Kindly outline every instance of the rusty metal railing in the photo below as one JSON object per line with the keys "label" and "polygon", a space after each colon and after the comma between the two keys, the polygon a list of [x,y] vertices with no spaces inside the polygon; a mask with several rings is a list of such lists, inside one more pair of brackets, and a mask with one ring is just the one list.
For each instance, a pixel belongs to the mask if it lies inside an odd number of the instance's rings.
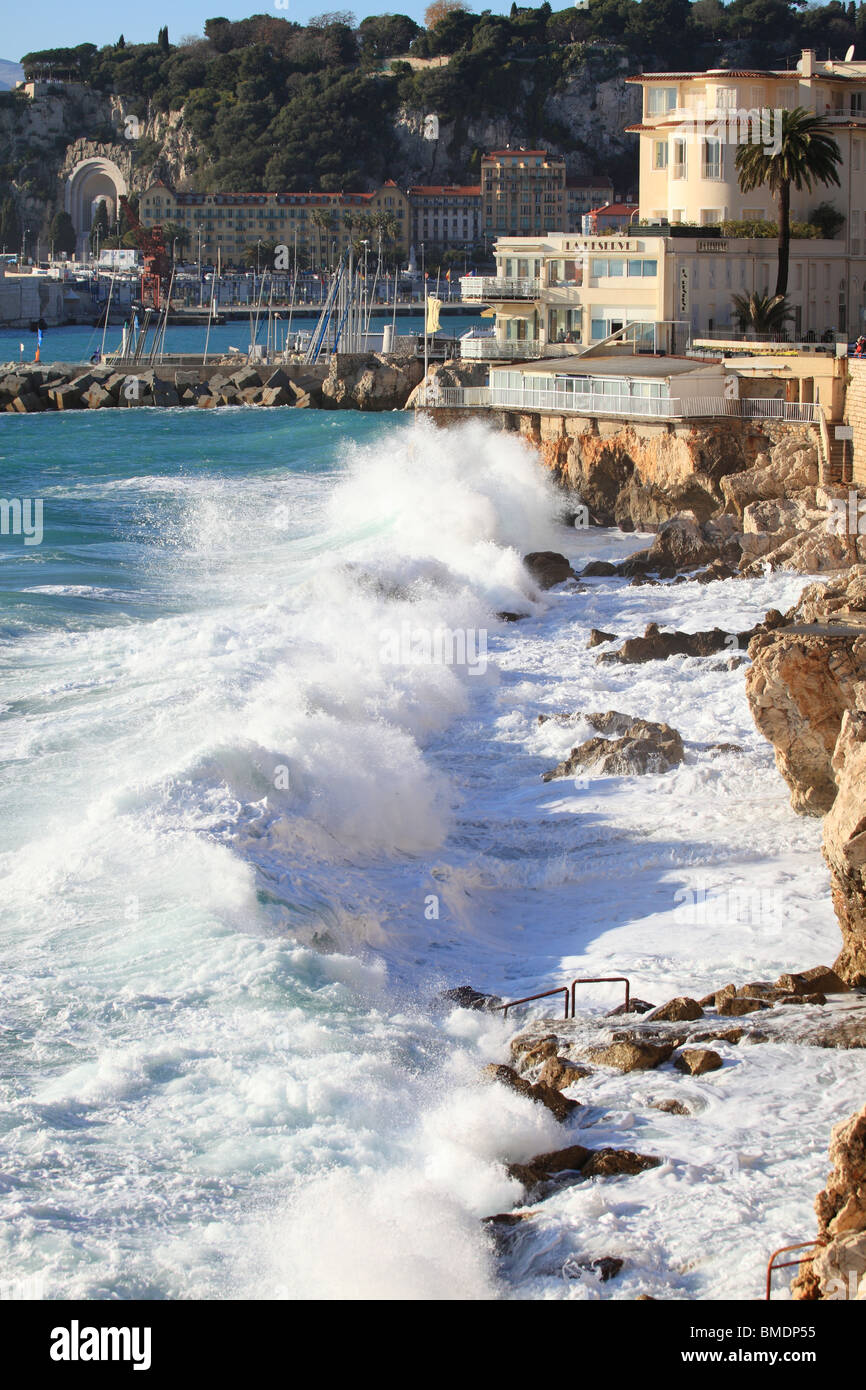
{"label": "rusty metal railing", "polygon": [[629,1012],[630,996],[630,981],[625,977],[588,977],[574,979],[570,985],[556,988],[510,1001],[503,1005],[497,1006],[497,1011],[503,1012],[503,1017],[507,1017],[509,1010],[519,1005],[550,997],[561,993],[564,994],[564,1019],[574,1018],[576,1014],[576,986],[581,985],[599,983],[625,983],[625,1011]]}
{"label": "rusty metal railing", "polygon": [[497,1006],[497,1011],[503,1012],[503,1018],[507,1017],[509,1010],[521,1004],[549,997],[560,993],[564,994],[564,1018],[569,1019],[569,986],[562,986],[541,993],[511,1001],[503,1005]]}
{"label": "rusty metal railing", "polygon": [[816,1258],[818,1249],[811,1255],[803,1256],[796,1260],[777,1263],[778,1256],[798,1250],[802,1250],[816,1246],[821,1247],[824,1243],[819,1240],[813,1240],[779,1248],[772,1253],[767,1265],[765,1301],[771,1301],[772,1277],[776,1270],[798,1266]]}

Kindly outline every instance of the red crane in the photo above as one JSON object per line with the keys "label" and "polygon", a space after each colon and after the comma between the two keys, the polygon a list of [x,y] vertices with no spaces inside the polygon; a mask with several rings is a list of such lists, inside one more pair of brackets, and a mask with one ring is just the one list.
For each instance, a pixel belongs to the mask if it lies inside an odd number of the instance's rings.
{"label": "red crane", "polygon": [[141,300],[143,307],[150,307],[158,310],[162,307],[164,290],[168,287],[170,272],[170,260],[164,240],[161,225],[155,225],[151,228],[144,227],[125,196],[121,195],[119,201],[133,235],[142,254],[143,266],[141,277]]}

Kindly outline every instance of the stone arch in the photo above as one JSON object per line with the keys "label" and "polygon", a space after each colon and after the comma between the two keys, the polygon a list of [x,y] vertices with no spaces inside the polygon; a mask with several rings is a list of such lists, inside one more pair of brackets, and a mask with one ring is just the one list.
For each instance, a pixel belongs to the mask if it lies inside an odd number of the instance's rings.
{"label": "stone arch", "polygon": [[70,214],[77,237],[77,255],[86,255],[88,238],[93,218],[95,205],[99,200],[107,202],[110,224],[117,216],[120,196],[128,193],[127,183],[121,171],[113,161],[103,157],[92,157],[82,161],[75,167],[67,178],[65,192],[65,209]]}

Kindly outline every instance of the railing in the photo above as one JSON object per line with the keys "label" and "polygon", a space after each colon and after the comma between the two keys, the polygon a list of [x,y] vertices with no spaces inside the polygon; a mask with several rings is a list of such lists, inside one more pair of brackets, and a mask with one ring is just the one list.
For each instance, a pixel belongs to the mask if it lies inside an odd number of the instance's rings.
{"label": "railing", "polygon": [[779,1248],[773,1252],[768,1262],[766,1276],[765,1301],[770,1301],[772,1293],[772,1275],[777,1269],[791,1268],[813,1260],[817,1257],[819,1252],[817,1248],[812,1255],[804,1256],[792,1261],[777,1263],[777,1259],[780,1255],[817,1246],[822,1246],[823,1242],[819,1240],[814,1240]]}
{"label": "railing", "polygon": [[535,360],[541,358],[574,356],[582,350],[581,344],[541,343],[536,339],[510,340],[490,336],[486,337],[460,338],[460,354],[462,358],[473,360]]}
{"label": "railing", "polygon": [[541,282],[538,278],[526,277],[511,278],[479,276],[467,276],[460,279],[462,299],[486,299],[535,298],[540,292]]}
{"label": "railing", "polygon": [[630,998],[630,981],[625,977],[592,977],[590,978],[577,978],[568,986],[562,986],[511,1001],[499,1006],[493,1011],[501,1011],[506,1018],[509,1010],[520,1005],[564,993],[564,1019],[576,1018],[576,985],[602,983],[625,983],[625,1012],[629,1012]]}
{"label": "railing", "polygon": [[422,404],[429,407],[506,409],[522,411],[547,411],[588,416],[595,415],[650,419],[678,420],[727,417],[762,420],[777,419],[783,422],[813,424],[821,421],[821,407],[811,403],[795,403],[772,399],[729,399],[721,397],[695,397],[690,399],[634,396],[624,392],[614,394],[534,388],[508,388],[499,386],[444,388],[429,384]]}

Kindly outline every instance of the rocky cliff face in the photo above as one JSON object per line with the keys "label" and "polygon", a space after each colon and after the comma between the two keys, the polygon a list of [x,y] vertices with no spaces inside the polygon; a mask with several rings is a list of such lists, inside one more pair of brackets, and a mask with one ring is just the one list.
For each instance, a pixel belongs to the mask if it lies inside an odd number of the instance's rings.
{"label": "rocky cliff face", "polygon": [[858,565],[827,586],[811,585],[787,616],[786,626],[755,638],[748,649],[752,662],[746,681],[747,696],[758,728],[774,744],[777,766],[791,789],[792,806],[803,814],[825,815],[824,852],[830,870],[833,901],[843,934],[843,950],[835,967],[849,984],[866,985],[866,721],[866,566]]}
{"label": "rocky cliff face", "polygon": [[803,1263],[793,1286],[794,1297],[807,1300],[866,1301],[866,1108],[833,1129],[829,1155],[833,1166],[826,1187],[816,1198],[815,1207],[819,1225],[818,1236],[823,1245],[815,1258]]}

